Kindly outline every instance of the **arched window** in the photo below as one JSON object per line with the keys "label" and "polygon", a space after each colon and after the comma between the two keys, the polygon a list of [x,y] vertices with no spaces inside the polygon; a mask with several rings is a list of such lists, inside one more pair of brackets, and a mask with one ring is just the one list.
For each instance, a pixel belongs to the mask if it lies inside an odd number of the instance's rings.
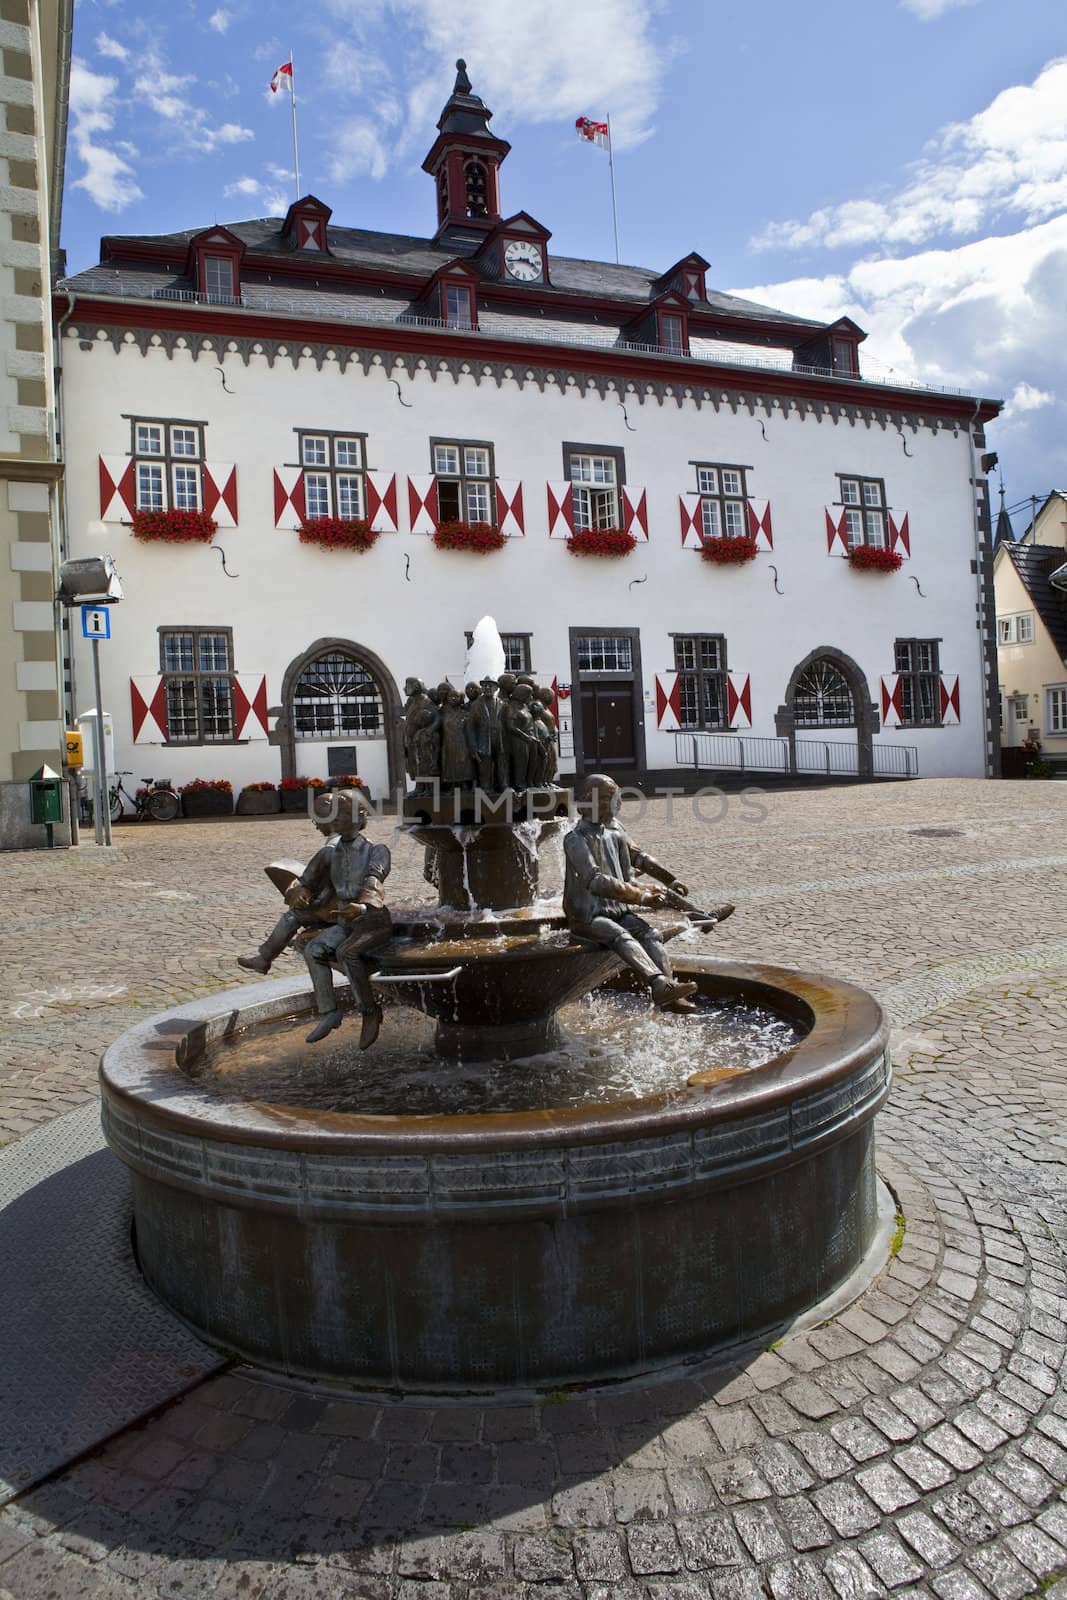
{"label": "arched window", "polygon": [[293,729],[296,739],[377,738],[385,735],[385,721],[382,697],[375,682],[362,665],[346,654],[336,651],[316,658],[303,669],[295,687],[293,699]]}
{"label": "arched window", "polygon": [[851,727],[856,725],[856,713],[851,689],[840,667],[830,659],[820,657],[806,668],[797,681],[794,696],[795,727]]}
{"label": "arched window", "polygon": [[472,161],[466,165],[466,183],[467,217],[472,218],[484,218],[488,216],[488,182],[486,169],[480,162]]}
{"label": "arched window", "polygon": [[438,196],[439,220],[443,222],[448,215],[449,207],[449,197],[447,173],[442,169],[438,179]]}

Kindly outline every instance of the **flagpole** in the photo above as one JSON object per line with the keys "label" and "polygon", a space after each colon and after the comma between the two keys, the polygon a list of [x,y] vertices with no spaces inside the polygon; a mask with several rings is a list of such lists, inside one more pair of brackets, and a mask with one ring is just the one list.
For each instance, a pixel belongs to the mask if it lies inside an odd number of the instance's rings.
{"label": "flagpole", "polygon": [[289,61],[290,67],[290,82],[292,125],[292,134],[294,157],[295,197],[298,201],[301,197],[300,174],[297,135],[295,84],[295,70],[293,64],[293,54],[291,49]]}
{"label": "flagpole", "polygon": [[608,132],[607,139],[611,188],[616,263],[620,264],[620,253],[616,193],[610,120],[610,115],[606,115],[606,123]]}

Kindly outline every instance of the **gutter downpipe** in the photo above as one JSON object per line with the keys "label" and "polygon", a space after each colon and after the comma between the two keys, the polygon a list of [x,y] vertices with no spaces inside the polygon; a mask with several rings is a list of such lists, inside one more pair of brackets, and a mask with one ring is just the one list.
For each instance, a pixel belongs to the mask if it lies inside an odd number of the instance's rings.
{"label": "gutter downpipe", "polygon": [[984,552],[978,494],[977,463],[973,432],[980,415],[982,403],[979,398],[967,430],[970,464],[970,479],[972,487],[972,511],[975,558],[977,598],[976,609],[983,683],[985,694],[984,720],[986,728],[985,739],[985,763],[987,780],[995,776],[995,753],[993,749],[992,689],[989,666],[990,660],[988,629],[985,602]]}
{"label": "gutter downpipe", "polygon": [[[71,725],[76,704],[74,647],[67,609],[56,603],[56,636],[60,686],[61,732]],[[53,332],[53,402],[55,409],[55,455],[58,462],[65,463],[65,412],[62,393],[62,343],[63,329],[73,314],[77,296],[66,288],[67,309],[55,325]],[[66,481],[64,472],[54,485],[51,500],[51,533],[53,568],[57,580],[64,554],[66,518]],[[77,786],[75,775],[68,770],[64,759],[64,774],[67,779],[68,801],[71,813],[71,841],[74,846],[79,842]],[[66,701],[63,685],[69,674],[70,700]],[[65,638],[62,623],[65,614],[68,624]],[[69,673],[64,671],[64,660],[69,660]],[[61,751],[65,752],[65,738],[61,743]]]}

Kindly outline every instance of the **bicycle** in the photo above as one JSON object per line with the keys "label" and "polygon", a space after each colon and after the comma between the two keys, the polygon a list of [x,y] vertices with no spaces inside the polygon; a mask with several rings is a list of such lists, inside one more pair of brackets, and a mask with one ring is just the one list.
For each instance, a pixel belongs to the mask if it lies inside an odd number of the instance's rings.
{"label": "bicycle", "polygon": [[115,773],[117,782],[110,789],[110,811],[113,822],[121,820],[125,814],[124,801],[128,801],[134,808],[134,821],[146,820],[173,821],[180,815],[181,801],[167,779],[158,780],[148,777],[141,779],[141,786],[132,797],[122,783],[123,777],[134,775],[129,771]]}

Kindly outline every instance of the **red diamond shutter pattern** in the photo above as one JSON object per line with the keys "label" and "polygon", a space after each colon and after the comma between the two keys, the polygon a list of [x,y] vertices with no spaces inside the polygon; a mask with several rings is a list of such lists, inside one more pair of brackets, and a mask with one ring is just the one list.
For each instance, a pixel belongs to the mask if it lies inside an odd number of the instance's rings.
{"label": "red diamond shutter pattern", "polygon": [[212,516],[220,527],[236,527],[238,523],[238,512],[236,466],[232,463],[205,463],[203,471],[204,477],[204,509],[208,516]]}
{"label": "red diamond shutter pattern", "polygon": [[773,540],[770,505],[768,501],[756,500],[749,500],[747,505],[749,533],[760,549],[773,550]]}
{"label": "red diamond shutter pattern", "polygon": [[274,507],[276,528],[298,529],[305,517],[304,477],[302,468],[281,467],[274,469]]}
{"label": "red diamond shutter pattern", "polygon": [[692,508],[688,506],[685,498],[680,496],[679,504],[682,544],[684,548],[701,549],[703,541],[701,534],[702,523],[700,501],[696,500]]}
{"label": "red diamond shutter pattern", "polygon": [[408,478],[410,530],[412,534],[433,534],[439,521],[439,513],[436,477],[431,474]]}
{"label": "red diamond shutter pattern", "polygon": [[645,487],[636,485],[626,485],[622,489],[623,529],[639,540],[647,541],[649,537],[648,528],[647,496]]}
{"label": "red diamond shutter pattern", "polygon": [[663,731],[677,731],[680,727],[681,706],[679,676],[676,672],[656,675],[656,705],[657,727]]}
{"label": "red diamond shutter pattern", "polygon": [[367,476],[367,519],[372,529],[379,532],[397,532],[399,526],[397,485],[396,474],[390,475],[383,472],[368,471]]}
{"label": "red diamond shutter pattern", "polygon": [[881,708],[883,728],[899,728],[903,721],[903,711],[902,688],[899,674],[882,675],[881,682]]}
{"label": "red diamond shutter pattern", "polygon": [[888,516],[890,540],[890,550],[895,551],[899,546],[903,554],[910,557],[910,542],[909,515],[905,512],[899,525],[891,511]]}
{"label": "red diamond shutter pattern", "polygon": [[116,522],[130,520],[135,509],[135,468],[131,458],[124,456],[101,456],[99,460],[100,520]]}
{"label": "red diamond shutter pattern", "polygon": [[847,517],[847,511],[842,508],[827,506],[825,512],[827,543],[828,553],[835,554],[834,548],[835,542],[839,541],[843,553],[848,553],[848,544],[846,531]]}
{"label": "red diamond shutter pattern", "polygon": [[940,682],[940,698],[941,720],[943,725],[955,725],[961,722],[960,712],[959,679],[957,674],[952,676],[942,676]]}
{"label": "red diamond shutter pattern", "polygon": [[268,735],[266,678],[262,675],[235,675],[233,679],[234,701],[234,737],[239,740],[265,739]]}
{"label": "red diamond shutter pattern", "polygon": [[496,503],[498,526],[501,532],[510,537],[523,536],[525,532],[522,483],[520,481],[498,480],[496,484]]}
{"label": "red diamond shutter pattern", "polygon": [[167,698],[165,681],[159,675],[130,677],[132,727],[134,743],[165,743],[167,738]]}
{"label": "red diamond shutter pattern", "polygon": [[728,723],[731,727],[751,727],[752,721],[750,675],[746,674],[743,678],[739,675],[727,674],[727,701]]}
{"label": "red diamond shutter pattern", "polygon": [[551,482],[547,484],[549,537],[566,539],[574,530],[573,507],[573,485],[568,481],[562,482]]}

